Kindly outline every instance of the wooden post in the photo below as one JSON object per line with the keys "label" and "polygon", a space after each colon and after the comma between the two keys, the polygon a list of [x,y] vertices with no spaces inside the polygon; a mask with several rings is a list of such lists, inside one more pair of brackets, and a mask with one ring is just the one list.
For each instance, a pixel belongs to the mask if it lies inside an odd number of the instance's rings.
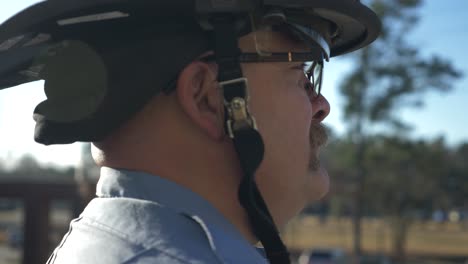
{"label": "wooden post", "polygon": [[25,200],[24,238],[24,246],[23,259],[22,263],[27,264],[42,264],[46,262],[49,254],[49,215],[50,203],[49,198],[35,194],[28,195]]}
{"label": "wooden post", "polygon": [[67,200],[72,201],[74,208],[69,208],[77,212],[82,206],[77,193],[77,187],[75,183],[54,184],[32,183],[5,183],[0,185],[0,197],[5,198],[18,199],[23,201],[24,205],[24,215],[23,235],[24,239],[22,264],[42,264],[46,262],[51,253],[50,251],[55,245],[50,245],[49,238],[50,221],[49,217],[50,211],[50,205],[53,200]]}

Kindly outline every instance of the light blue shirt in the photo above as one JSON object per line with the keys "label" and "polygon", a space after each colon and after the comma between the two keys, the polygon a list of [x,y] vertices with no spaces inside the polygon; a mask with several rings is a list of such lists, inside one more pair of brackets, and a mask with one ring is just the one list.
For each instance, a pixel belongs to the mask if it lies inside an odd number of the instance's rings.
{"label": "light blue shirt", "polygon": [[263,264],[268,263],[261,251],[252,246],[227,219],[222,216],[211,204],[195,193],[175,183],[156,176],[140,172],[102,168],[100,179],[97,186],[97,198],[91,201],[81,215],[70,224],[70,229],[49,259],[48,264],[94,264],[150,264],[162,263],[175,264],[189,263],[206,264],[218,263]]}

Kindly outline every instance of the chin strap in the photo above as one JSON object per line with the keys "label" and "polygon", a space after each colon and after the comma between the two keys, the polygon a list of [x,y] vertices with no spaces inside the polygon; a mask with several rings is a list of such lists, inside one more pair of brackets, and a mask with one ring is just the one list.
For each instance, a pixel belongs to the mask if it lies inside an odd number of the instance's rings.
{"label": "chin strap", "polygon": [[235,26],[235,17],[230,14],[225,14],[213,18],[211,22],[214,27],[215,47],[215,54],[219,69],[218,80],[224,94],[224,101],[226,117],[226,127],[229,135],[233,140],[243,171],[244,175],[239,188],[238,195],[240,202],[247,212],[253,231],[264,247],[270,264],[290,264],[289,253],[281,239],[276,226],[265,202],[255,182],[255,172],[263,158],[264,152],[264,145],[261,136],[257,130],[255,120],[249,113],[247,81],[243,76],[239,60],[240,50],[238,46],[237,34]]}

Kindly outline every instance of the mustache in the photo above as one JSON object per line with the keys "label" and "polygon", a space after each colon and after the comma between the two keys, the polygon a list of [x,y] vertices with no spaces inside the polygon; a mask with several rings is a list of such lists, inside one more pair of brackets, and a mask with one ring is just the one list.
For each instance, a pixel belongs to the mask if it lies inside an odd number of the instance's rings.
{"label": "mustache", "polygon": [[319,123],[320,124],[313,124],[311,125],[310,134],[310,140],[311,148],[315,149],[324,145],[328,142],[328,134],[326,129],[324,125]]}
{"label": "mustache", "polygon": [[318,151],[319,148],[327,143],[328,139],[328,134],[326,128],[321,124],[313,124],[311,125],[310,134],[310,147],[311,151],[309,163],[309,169],[315,171],[317,171],[320,167],[320,162],[319,158],[315,156],[315,151]]}

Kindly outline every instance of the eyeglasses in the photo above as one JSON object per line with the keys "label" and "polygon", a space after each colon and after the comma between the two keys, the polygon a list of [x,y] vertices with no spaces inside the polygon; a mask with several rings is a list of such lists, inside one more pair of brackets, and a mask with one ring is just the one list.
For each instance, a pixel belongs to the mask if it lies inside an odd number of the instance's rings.
{"label": "eyeglasses", "polygon": [[[323,81],[323,72],[324,64],[323,60],[317,60],[318,57],[322,57],[320,53],[318,54],[315,52],[284,52],[280,53],[271,53],[266,56],[261,55],[257,53],[241,53],[239,56],[239,62],[244,63],[251,63],[274,62],[311,62],[310,66],[304,70],[304,73],[310,82],[305,87],[310,98],[316,98],[320,96]],[[214,54],[198,59],[205,62],[212,62],[216,60]]]}
{"label": "eyeglasses", "polygon": [[310,66],[305,72],[306,75],[310,82],[308,83],[308,87],[306,87],[308,94],[310,98],[318,98],[321,94],[322,85],[323,81],[323,71],[324,65],[323,61],[314,61]]}

